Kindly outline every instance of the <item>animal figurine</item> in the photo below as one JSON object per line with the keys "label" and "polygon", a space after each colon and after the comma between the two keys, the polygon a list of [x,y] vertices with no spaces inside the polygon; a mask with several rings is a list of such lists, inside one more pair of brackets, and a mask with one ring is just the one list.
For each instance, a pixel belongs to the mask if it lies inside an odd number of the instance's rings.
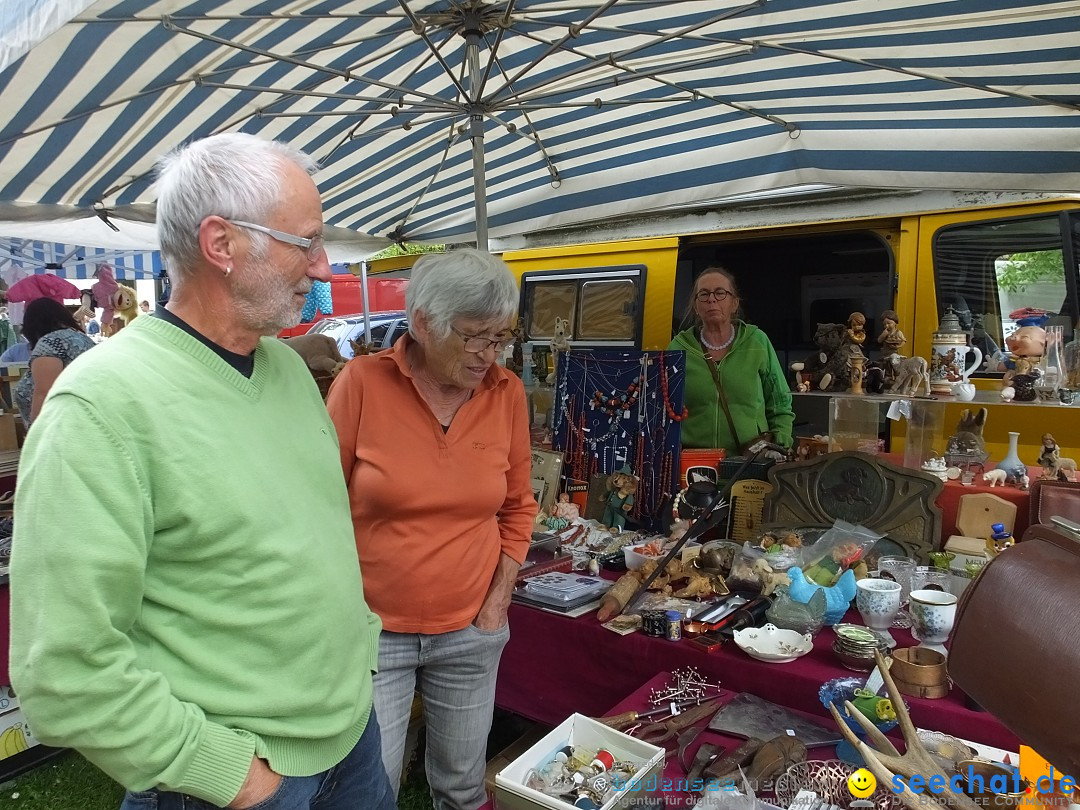
{"label": "animal figurine", "polygon": [[1039,465],[1044,468],[1043,478],[1072,481],[1077,471],[1077,465],[1075,460],[1061,457],[1059,447],[1051,433],[1045,433],[1042,437],[1042,448],[1038,461]]}
{"label": "animal figurine", "polygon": [[791,584],[787,572],[774,570],[765,556],[755,560],[752,566],[752,570],[761,583],[761,596],[771,596],[777,587]]}
{"label": "animal figurine", "polygon": [[558,360],[560,352],[570,351],[569,334],[569,327],[570,323],[569,319],[556,316],[555,320],[554,333],[551,342],[551,346],[553,361],[553,371],[548,375],[546,380],[548,384],[554,384],[557,376]]}
{"label": "animal figurine", "polygon": [[117,285],[117,289],[113,296],[113,308],[118,316],[122,321],[124,326],[129,325],[134,318],[138,316],[139,312],[137,301],[137,292],[132,288],[125,285]]}
{"label": "animal figurine", "polygon": [[965,409],[961,412],[960,418],[953,436],[949,439],[948,452],[985,458],[986,454],[984,437],[983,432],[988,414],[988,408],[980,408],[979,410]]}
{"label": "animal figurine", "polygon": [[632,508],[635,501],[635,495],[639,482],[637,477],[633,475],[628,465],[624,465],[621,469],[613,473],[609,478],[609,491],[603,515],[600,521],[601,524],[620,531],[625,527],[627,514]]}
{"label": "animal figurine", "polygon": [[322,334],[306,334],[281,340],[287,345],[298,353],[304,360],[310,370],[327,373],[335,377],[344,366],[346,361],[340,354],[336,341],[328,335]]}
{"label": "animal figurine", "polygon": [[917,395],[920,385],[924,387],[927,395],[931,394],[927,360],[917,356],[902,359],[899,355],[892,355],[889,359],[893,367],[895,375],[895,379],[891,392],[908,396],[913,396]]}
{"label": "animal figurine", "polygon": [[994,469],[983,473],[983,481],[993,487],[1000,485],[1004,485],[1006,483],[1008,475],[1007,471],[1002,469]]}
{"label": "animal figurine", "polygon": [[818,350],[802,362],[791,363],[790,368],[796,372],[797,386],[822,390],[844,390],[850,386],[849,346],[846,342],[847,338],[847,328],[846,324],[826,323],[819,323],[813,339]]}
{"label": "animal figurine", "polygon": [[787,571],[790,582],[787,593],[795,601],[809,603],[817,590],[822,590],[825,595],[826,604],[825,615],[825,625],[832,625],[841,620],[848,609],[856,594],[856,577],[852,570],[846,570],[832,587],[826,588],[808,580],[800,567],[793,567]]}

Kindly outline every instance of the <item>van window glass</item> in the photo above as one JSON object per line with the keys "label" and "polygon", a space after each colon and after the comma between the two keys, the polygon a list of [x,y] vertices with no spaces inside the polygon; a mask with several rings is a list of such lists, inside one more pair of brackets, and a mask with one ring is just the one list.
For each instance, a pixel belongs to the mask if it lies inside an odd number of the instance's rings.
{"label": "van window glass", "polygon": [[549,339],[554,335],[555,317],[564,317],[574,323],[577,284],[573,281],[545,282],[541,281],[530,281],[526,286],[526,299],[525,310],[527,314],[526,327],[526,334],[530,340]]}
{"label": "van window glass", "polygon": [[[986,357],[981,370],[996,371],[1006,352],[1005,338],[1017,327],[1012,316],[1025,309],[1044,310],[1052,315],[1047,324],[1062,324],[1065,328],[1066,340],[1070,339],[1076,318],[1076,305],[1066,280],[1065,255],[1060,215],[1050,214],[1036,217],[955,225],[942,229],[934,239],[934,273],[939,317],[950,306],[957,311],[962,326]],[[1074,265],[1069,271],[1075,285],[1076,269]]]}
{"label": "van window glass", "polygon": [[609,280],[587,281],[582,284],[577,324],[574,329],[574,338],[581,340],[632,340],[634,336],[634,313],[637,290],[633,280]]}

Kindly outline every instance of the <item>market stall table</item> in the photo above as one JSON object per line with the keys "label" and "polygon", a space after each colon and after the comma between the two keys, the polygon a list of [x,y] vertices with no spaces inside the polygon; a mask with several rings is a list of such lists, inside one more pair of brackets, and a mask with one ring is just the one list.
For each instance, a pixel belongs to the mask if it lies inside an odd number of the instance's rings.
{"label": "market stall table", "polygon": [[[687,639],[675,642],[637,632],[623,636],[604,628],[592,614],[573,619],[513,603],[509,612],[511,637],[502,655],[495,702],[501,708],[553,727],[574,712],[598,717],[656,673],[691,666],[728,690],[751,693],[778,704],[823,718],[829,717],[817,698],[819,687],[830,679],[852,674],[840,664],[831,650],[834,634],[828,627],[817,634],[812,652],[794,662],[780,666],[751,659],[730,641],[710,654]],[[990,714],[968,708],[961,692],[955,687],[947,697],[935,700],[908,698],[912,719],[918,726],[1001,748],[1016,750],[1019,740]],[[908,630],[892,631],[900,647],[915,644]],[[857,612],[851,610],[844,620],[862,624]]]}
{"label": "market stall table", "polygon": [[[692,789],[697,786],[689,782],[686,771],[678,760],[678,755],[669,751],[660,784],[663,794],[664,808],[692,808],[702,796]],[[669,683],[672,677],[670,672],[660,671],[629,694],[602,712],[602,716],[612,716],[629,711],[640,711],[651,707],[649,699],[653,691],[661,689]],[[741,738],[705,728],[687,749],[685,756],[686,762],[693,762],[697,750],[705,743],[716,745],[726,751],[732,751],[745,741]],[[807,753],[808,759],[836,759],[836,745],[830,744],[810,747]],[[766,780],[754,787],[760,798],[763,794],[766,801],[770,800],[777,784],[772,780]],[[835,726],[832,717],[822,716],[824,710],[811,713],[804,713],[831,729]],[[720,696],[719,705],[724,705],[735,697],[736,692],[726,691]],[[895,729],[889,736],[895,744],[902,744],[899,729]],[[496,806],[493,801],[489,801],[480,810],[490,810]],[[911,705],[914,699],[904,698]],[[718,789],[719,785],[715,783],[711,789]]]}

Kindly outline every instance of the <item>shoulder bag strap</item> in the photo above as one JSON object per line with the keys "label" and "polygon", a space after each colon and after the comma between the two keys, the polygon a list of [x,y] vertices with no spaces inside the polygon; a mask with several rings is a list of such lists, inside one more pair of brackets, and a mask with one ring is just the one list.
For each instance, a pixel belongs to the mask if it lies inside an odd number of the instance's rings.
{"label": "shoulder bag strap", "polygon": [[735,427],[720,379],[719,368],[715,361],[706,353],[704,356],[709,366],[714,383],[718,393],[719,403],[723,411],[736,447],[741,450],[743,444],[739,437]]}

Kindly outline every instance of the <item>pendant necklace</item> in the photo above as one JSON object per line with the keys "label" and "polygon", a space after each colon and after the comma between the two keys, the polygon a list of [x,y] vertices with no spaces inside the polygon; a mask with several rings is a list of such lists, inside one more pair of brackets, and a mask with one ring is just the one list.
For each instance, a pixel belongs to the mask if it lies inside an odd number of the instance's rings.
{"label": "pendant necklace", "polygon": [[736,332],[735,328],[732,324],[732,329],[730,337],[719,345],[715,345],[711,344],[705,339],[703,329],[699,334],[699,340],[705,348],[711,351],[721,351],[726,349],[731,346],[734,340]]}

